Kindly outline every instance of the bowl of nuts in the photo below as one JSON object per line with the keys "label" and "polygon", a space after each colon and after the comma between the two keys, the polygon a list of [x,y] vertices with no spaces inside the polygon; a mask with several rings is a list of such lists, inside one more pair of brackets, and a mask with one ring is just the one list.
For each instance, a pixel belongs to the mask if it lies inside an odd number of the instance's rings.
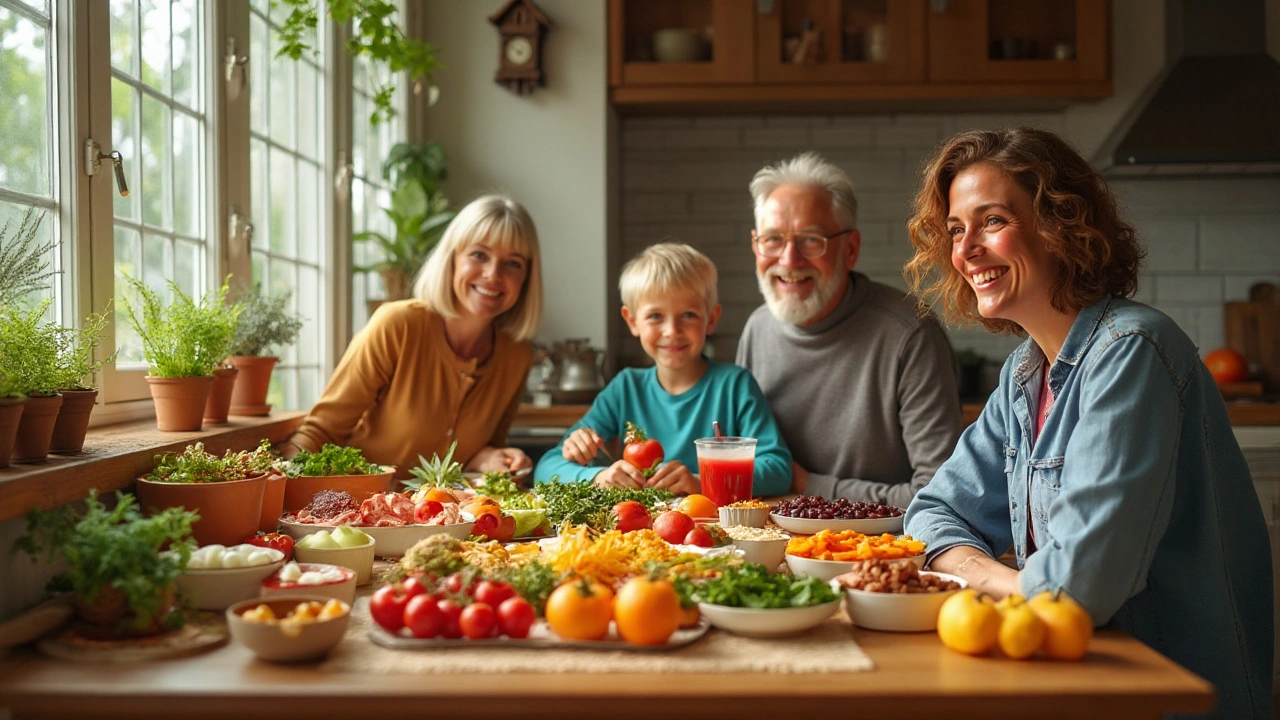
{"label": "bowl of nuts", "polygon": [[779,502],[770,515],[770,519],[785,530],[799,534],[815,534],[823,530],[841,531],[852,530],[866,534],[899,533],[903,532],[903,521],[904,513],[903,509],[872,502],[852,502],[846,499],[832,501],[818,496],[802,496]]}
{"label": "bowl of nuts", "polygon": [[867,629],[902,632],[923,632],[936,630],[938,612],[947,598],[968,585],[961,577],[947,574],[920,570],[915,563],[903,560],[891,561],[876,559],[860,563],[851,571],[834,578],[845,590],[846,612],[853,624]]}

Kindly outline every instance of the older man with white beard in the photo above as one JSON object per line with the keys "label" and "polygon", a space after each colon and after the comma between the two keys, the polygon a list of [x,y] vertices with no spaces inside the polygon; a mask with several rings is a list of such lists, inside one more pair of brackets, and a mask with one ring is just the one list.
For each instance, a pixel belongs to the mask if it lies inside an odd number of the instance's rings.
{"label": "older man with white beard", "polygon": [[847,174],[814,153],[808,153],[759,171],[750,184],[757,226],[752,236],[759,286],[767,304],[751,314],[742,333],[736,362],[752,371],[766,395],[793,457],[793,492],[874,502],[905,508],[954,449],[962,424],[950,346],[939,324],[930,316],[920,317],[914,298],[853,271],[860,249],[856,196]]}

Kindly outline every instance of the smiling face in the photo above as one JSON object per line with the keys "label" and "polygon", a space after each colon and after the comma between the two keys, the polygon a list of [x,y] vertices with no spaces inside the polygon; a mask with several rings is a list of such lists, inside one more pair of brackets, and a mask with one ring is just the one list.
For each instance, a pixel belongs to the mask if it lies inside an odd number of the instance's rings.
{"label": "smiling face", "polygon": [[456,308],[460,316],[492,320],[513,307],[518,300],[528,274],[529,262],[527,258],[511,249],[498,245],[491,245],[481,242],[458,249],[454,257],[453,289],[456,301]]}
{"label": "smiling face", "polygon": [[1031,196],[1010,177],[991,163],[978,163],[959,172],[950,186],[948,215],[946,226],[952,239],[951,263],[966,279],[976,295],[978,311],[983,318],[1009,320],[1025,328],[1037,324],[1039,318],[1054,312],[1051,301],[1051,288],[1057,277],[1055,265],[1037,231]]}
{"label": "smiling face", "polygon": [[622,314],[632,334],[639,338],[644,350],[660,368],[670,371],[699,367],[700,356],[708,334],[713,332],[721,311],[719,304],[709,309],[705,295],[691,290],[662,293],[654,293],[640,298],[633,308],[623,306]]}
{"label": "smiling face", "polygon": [[[854,230],[828,239],[825,255],[815,258],[804,258],[794,242],[788,242],[779,258],[765,257],[756,251],[756,265],[759,287],[771,312],[781,321],[796,325],[810,325],[829,314],[841,300],[848,282],[848,273],[855,265],[860,245],[860,234]],[[822,188],[783,185],[771,193],[763,205],[756,230],[757,238],[773,234],[810,233],[831,236],[850,228],[842,227],[836,218],[830,193]]]}

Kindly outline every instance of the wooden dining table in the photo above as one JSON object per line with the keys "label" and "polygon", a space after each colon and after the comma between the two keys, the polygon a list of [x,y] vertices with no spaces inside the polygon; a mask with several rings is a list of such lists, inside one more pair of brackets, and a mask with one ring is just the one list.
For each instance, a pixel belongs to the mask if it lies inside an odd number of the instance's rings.
{"label": "wooden dining table", "polygon": [[234,643],[194,657],[124,665],[92,665],[50,659],[25,648],[0,660],[0,718],[8,708],[15,718],[197,718],[270,719],[421,717],[503,718],[665,718],[911,718],[1102,718],[1153,719],[1168,713],[1202,713],[1215,707],[1213,686],[1120,631],[1101,630],[1084,662],[1016,661],[995,657],[972,658],[943,648],[935,633],[883,633],[852,628],[853,638],[875,662],[875,670],[851,673],[631,674],[503,674],[501,649],[494,649],[493,673],[457,675],[341,674],[320,671],[315,665],[275,665],[259,661],[244,647]]}

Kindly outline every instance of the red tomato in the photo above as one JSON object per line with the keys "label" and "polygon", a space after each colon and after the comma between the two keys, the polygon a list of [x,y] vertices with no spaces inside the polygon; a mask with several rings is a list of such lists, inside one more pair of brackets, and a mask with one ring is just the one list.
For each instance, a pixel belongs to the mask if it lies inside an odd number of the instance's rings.
{"label": "red tomato", "polygon": [[404,626],[405,608],[410,599],[401,593],[396,585],[385,585],[373,593],[370,600],[370,613],[373,620],[386,630],[393,633],[398,631]]}
{"label": "red tomato", "polygon": [[406,601],[424,594],[428,594],[428,589],[418,576],[411,576],[403,580],[399,585],[401,593],[405,595]]}
{"label": "red tomato", "polygon": [[683,540],[683,544],[692,545],[708,548],[713,547],[714,542],[709,532],[705,529],[701,527],[696,527],[689,531]]}
{"label": "red tomato", "polygon": [[461,573],[455,573],[446,577],[443,583],[444,590],[450,594],[457,595],[465,593],[468,596],[474,596],[476,588],[476,582],[474,579],[468,584]]}
{"label": "red tomato", "polygon": [[511,597],[501,603],[497,610],[498,622],[503,634],[513,638],[526,638],[537,616],[531,604],[521,597]]}
{"label": "red tomato", "polygon": [[483,580],[476,586],[474,597],[477,602],[488,604],[492,608],[498,608],[506,600],[516,596],[516,590],[506,582]]}
{"label": "red tomato", "polygon": [[687,515],[678,511],[666,511],[659,515],[653,523],[653,531],[670,544],[680,544],[694,527],[696,523]]}
{"label": "red tomato", "polygon": [[470,639],[481,639],[489,636],[494,627],[495,619],[495,614],[492,606],[481,602],[477,602],[468,606],[461,611],[459,623],[463,635]]}
{"label": "red tomato", "polygon": [[444,510],[440,502],[433,500],[423,500],[416,503],[414,510],[414,519],[416,523],[424,524]]}
{"label": "red tomato", "polygon": [[477,517],[472,530],[472,535],[482,537],[491,538],[497,534],[499,523],[498,518],[494,515],[485,513]]}
{"label": "red tomato", "polygon": [[440,633],[443,637],[451,639],[457,639],[462,637],[462,632],[460,626],[460,618],[463,608],[451,599],[446,598],[438,601],[437,606],[444,620]]}
{"label": "red tomato", "polygon": [[1206,356],[1204,361],[1214,379],[1215,383],[1220,384],[1246,381],[1248,377],[1248,365],[1244,356],[1231,348],[1223,347],[1212,351]]}
{"label": "red tomato", "polygon": [[433,638],[439,635],[443,629],[445,622],[445,617],[438,606],[436,598],[430,595],[419,595],[409,599],[404,612],[404,625],[408,628],[415,638]]}
{"label": "red tomato", "polygon": [[278,550],[284,553],[284,559],[288,560],[293,556],[294,542],[292,537],[278,533],[261,533],[245,538],[244,542],[255,546],[274,549]]}
{"label": "red tomato", "polygon": [[622,502],[615,505],[612,511],[617,520],[616,529],[623,533],[643,529],[649,529],[652,525],[652,519],[648,510],[643,504],[637,501],[632,500]]}
{"label": "red tomato", "polygon": [[646,478],[652,476],[664,459],[664,452],[662,446],[657,440],[649,439],[643,430],[628,421],[625,426],[626,432],[624,439],[623,459],[641,470],[642,475]]}

